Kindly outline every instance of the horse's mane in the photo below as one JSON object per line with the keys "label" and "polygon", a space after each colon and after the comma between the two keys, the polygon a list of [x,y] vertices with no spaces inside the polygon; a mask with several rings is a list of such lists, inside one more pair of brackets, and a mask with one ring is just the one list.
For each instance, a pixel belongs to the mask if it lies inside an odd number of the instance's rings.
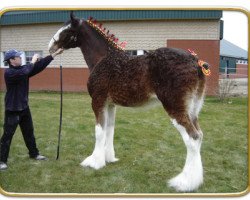
{"label": "horse's mane", "polygon": [[93,19],[93,17],[89,17],[89,19],[87,21],[88,24],[102,35],[110,44],[116,48],[124,51],[125,47],[127,43],[126,41],[120,43],[118,42],[119,40],[115,35],[110,33],[110,31],[106,29],[106,28],[102,26],[102,23],[98,23],[96,19]]}

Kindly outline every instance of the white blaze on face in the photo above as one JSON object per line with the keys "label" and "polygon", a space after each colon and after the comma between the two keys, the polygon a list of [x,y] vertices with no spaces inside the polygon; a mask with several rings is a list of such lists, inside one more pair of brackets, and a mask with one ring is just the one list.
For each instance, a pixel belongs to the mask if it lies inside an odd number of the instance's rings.
{"label": "white blaze on face", "polygon": [[63,27],[58,30],[57,32],[50,41],[48,47],[49,50],[53,47],[54,43],[54,42],[59,40],[59,37],[60,33],[66,29],[70,28],[71,26],[71,24],[68,25]]}

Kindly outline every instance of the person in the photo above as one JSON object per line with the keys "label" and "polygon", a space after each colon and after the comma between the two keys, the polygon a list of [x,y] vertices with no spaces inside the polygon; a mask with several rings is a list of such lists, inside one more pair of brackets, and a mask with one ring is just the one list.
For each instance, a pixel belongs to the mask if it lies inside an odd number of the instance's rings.
{"label": "person", "polygon": [[35,138],[32,118],[30,110],[28,103],[29,87],[29,78],[39,73],[47,67],[54,58],[56,56],[62,53],[64,49],[60,49],[44,58],[41,58],[37,53],[33,56],[30,64],[22,65],[22,60],[20,56],[23,53],[13,49],[6,52],[4,57],[4,61],[8,63],[9,67],[5,70],[4,75],[5,82],[6,86],[5,103],[5,114],[4,121],[3,134],[0,141],[0,170],[4,170],[8,168],[7,161],[9,154],[10,147],[12,139],[18,125],[20,126],[21,130],[24,140],[29,152],[29,157],[36,160],[44,160],[48,159],[44,156],[39,154],[39,151],[37,147]]}

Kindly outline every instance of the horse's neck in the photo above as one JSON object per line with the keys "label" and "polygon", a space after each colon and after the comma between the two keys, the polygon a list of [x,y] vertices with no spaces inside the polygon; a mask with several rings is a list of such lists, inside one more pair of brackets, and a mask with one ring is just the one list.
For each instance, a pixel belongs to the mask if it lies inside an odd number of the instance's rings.
{"label": "horse's neck", "polygon": [[94,30],[90,27],[86,25],[86,26],[83,33],[83,38],[81,47],[80,47],[86,62],[90,70],[91,71],[97,63],[101,61],[104,57],[106,57],[108,49],[108,45],[107,41]]}

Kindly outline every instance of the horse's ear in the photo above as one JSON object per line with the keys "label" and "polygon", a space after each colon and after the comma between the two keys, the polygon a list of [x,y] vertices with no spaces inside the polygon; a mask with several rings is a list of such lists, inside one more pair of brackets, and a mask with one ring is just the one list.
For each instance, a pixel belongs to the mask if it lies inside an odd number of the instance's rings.
{"label": "horse's ear", "polygon": [[70,19],[73,20],[75,19],[75,16],[72,10],[70,13]]}
{"label": "horse's ear", "polygon": [[76,27],[78,24],[78,20],[77,19],[73,13],[73,11],[71,11],[70,14],[71,23],[73,27]]}

